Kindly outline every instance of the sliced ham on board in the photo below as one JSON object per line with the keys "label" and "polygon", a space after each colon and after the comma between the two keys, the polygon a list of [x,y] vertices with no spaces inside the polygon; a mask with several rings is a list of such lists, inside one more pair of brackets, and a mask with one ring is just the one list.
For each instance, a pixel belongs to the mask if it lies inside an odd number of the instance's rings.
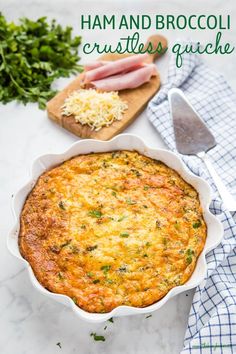
{"label": "sliced ham on board", "polygon": [[84,83],[87,83],[95,81],[123,72],[143,64],[148,58],[148,54],[140,54],[138,55],[134,55],[114,61],[110,62],[106,64],[91,70],[85,72],[84,77]]}
{"label": "sliced ham on board", "polygon": [[156,68],[154,64],[149,64],[127,73],[110,76],[100,80],[94,80],[89,83],[88,87],[92,87],[104,91],[117,91],[125,89],[129,89],[136,88],[145,83],[149,81],[151,77],[157,75]]}

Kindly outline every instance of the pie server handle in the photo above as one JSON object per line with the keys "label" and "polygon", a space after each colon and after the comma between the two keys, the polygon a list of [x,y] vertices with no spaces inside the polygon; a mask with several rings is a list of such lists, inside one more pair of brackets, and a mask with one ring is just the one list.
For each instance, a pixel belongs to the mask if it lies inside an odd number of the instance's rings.
{"label": "pie server handle", "polygon": [[228,210],[232,212],[236,210],[236,201],[228,190],[220,177],[217,173],[210,160],[205,152],[202,152],[197,154],[197,155],[205,164],[216,186],[224,204]]}

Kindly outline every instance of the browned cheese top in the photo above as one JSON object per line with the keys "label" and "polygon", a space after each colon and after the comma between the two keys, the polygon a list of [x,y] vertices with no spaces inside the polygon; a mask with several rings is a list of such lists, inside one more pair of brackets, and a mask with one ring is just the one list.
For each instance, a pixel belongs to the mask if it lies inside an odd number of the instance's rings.
{"label": "browned cheese top", "polygon": [[184,284],[192,274],[198,257],[204,246],[206,235],[206,227],[196,190],[182,179],[179,174],[161,162],[142,155],[134,151],[118,151],[77,156],[46,172],[40,177],[25,203],[21,216],[21,226],[19,242],[22,255],[30,264],[39,282],[51,292],[65,294],[72,298],[79,307],[89,312],[100,313],[108,312],[120,305],[144,307],[154,303],[166,295],[169,290],[178,285]]}

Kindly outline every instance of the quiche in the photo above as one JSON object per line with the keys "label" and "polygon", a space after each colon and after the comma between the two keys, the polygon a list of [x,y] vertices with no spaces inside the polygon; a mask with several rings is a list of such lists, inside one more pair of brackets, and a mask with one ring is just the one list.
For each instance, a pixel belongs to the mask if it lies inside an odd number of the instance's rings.
{"label": "quiche", "polygon": [[21,226],[19,240],[21,254],[30,264],[39,282],[49,291],[69,296],[80,308],[92,313],[105,313],[121,305],[145,307],[156,302],[166,295],[173,287],[184,284],[189,278],[194,270],[197,259],[204,246],[207,232],[197,191],[176,172],[161,162],[145,156],[135,151],[116,151],[103,153],[94,153],[77,156],[46,172],[40,176],[35,186],[26,199],[21,215]]}

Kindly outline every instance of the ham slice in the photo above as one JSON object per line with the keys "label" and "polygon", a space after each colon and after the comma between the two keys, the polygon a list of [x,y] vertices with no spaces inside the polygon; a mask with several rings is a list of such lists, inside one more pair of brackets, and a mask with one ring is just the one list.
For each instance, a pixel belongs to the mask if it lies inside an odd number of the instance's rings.
{"label": "ham slice", "polygon": [[131,69],[140,65],[148,58],[148,54],[140,54],[138,55],[134,55],[114,61],[101,66],[91,70],[87,71],[84,76],[84,83],[87,83],[99,80],[125,71],[129,71],[129,69]]}
{"label": "ham slice", "polygon": [[95,61],[90,63],[89,63],[85,65],[84,66],[84,70],[87,71],[95,69],[99,67],[103,66],[109,62],[107,61]]}
{"label": "ham slice", "polygon": [[[84,71],[86,72],[103,66],[107,64],[108,63],[110,63],[110,61],[95,61],[90,63],[89,63],[85,65],[84,66]],[[130,67],[126,70],[122,71],[122,73],[126,73],[130,71],[134,70],[148,64],[144,63],[143,63],[139,65],[135,65],[131,67]]]}
{"label": "ham slice", "polygon": [[117,91],[125,89],[132,89],[138,87],[143,84],[149,81],[153,75],[157,75],[156,68],[154,64],[150,64],[129,72],[125,74],[120,74],[112,76],[99,80],[95,80],[90,83],[89,86],[103,91]]}

